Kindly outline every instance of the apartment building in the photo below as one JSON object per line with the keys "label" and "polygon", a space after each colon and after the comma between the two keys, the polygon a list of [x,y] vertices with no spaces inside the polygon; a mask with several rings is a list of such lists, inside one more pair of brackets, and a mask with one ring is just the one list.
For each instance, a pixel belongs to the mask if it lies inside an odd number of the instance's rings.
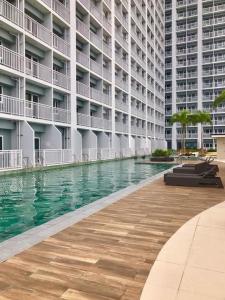
{"label": "apartment building", "polygon": [[168,147],[175,149],[180,146],[181,141],[181,129],[179,125],[171,125],[169,119],[173,113],[186,109],[191,111],[202,110],[210,112],[212,115],[213,124],[209,126],[209,124],[202,126],[190,126],[187,130],[186,137],[187,147],[200,147],[202,139],[204,148],[215,148],[215,142],[211,136],[214,134],[221,134],[225,132],[225,106],[223,105],[214,110],[212,103],[215,98],[225,87],[225,0],[166,0],[165,5],[165,69],[166,133],[166,139],[168,143]]}
{"label": "apartment building", "polygon": [[97,1],[89,0],[0,0],[0,169],[18,168],[43,165],[44,166],[76,162],[102,160],[145,154],[158,147],[165,147],[164,132],[164,10],[163,0],[101,0]]}

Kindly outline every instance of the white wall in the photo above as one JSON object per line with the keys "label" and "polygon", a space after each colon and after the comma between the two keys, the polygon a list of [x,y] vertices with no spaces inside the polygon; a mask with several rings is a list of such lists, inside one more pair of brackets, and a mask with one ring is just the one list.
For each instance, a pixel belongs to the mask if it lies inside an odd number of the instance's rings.
{"label": "white wall", "polygon": [[53,125],[48,125],[50,126],[46,126],[46,130],[43,134],[42,132],[41,141],[41,148],[44,149],[62,149],[62,135],[60,131]]}
{"label": "white wall", "polygon": [[80,132],[76,130],[73,130],[72,133],[72,140],[74,141],[73,150],[72,148],[73,154],[72,152],[73,158],[73,160],[78,161],[82,161],[82,136]]}
{"label": "white wall", "polygon": [[34,143],[34,131],[30,125],[25,121],[22,121],[20,124],[20,133],[21,137],[20,144],[23,154],[23,159],[25,164],[27,164],[27,166],[34,166],[35,162]]}

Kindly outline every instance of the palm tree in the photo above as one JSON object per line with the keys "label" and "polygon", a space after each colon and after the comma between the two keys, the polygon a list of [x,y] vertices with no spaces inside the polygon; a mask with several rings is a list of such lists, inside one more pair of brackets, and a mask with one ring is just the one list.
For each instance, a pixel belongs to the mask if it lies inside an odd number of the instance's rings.
{"label": "palm tree", "polygon": [[181,124],[182,136],[182,141],[181,145],[182,153],[186,152],[185,151],[185,146],[186,132],[187,126],[191,124],[192,122],[191,115],[189,111],[187,110],[183,110],[181,111],[176,113],[172,115],[170,121],[173,125],[175,123],[179,123]]}
{"label": "palm tree", "polygon": [[[205,123],[212,124],[211,114],[207,112],[203,111],[198,111],[194,113],[195,114],[190,115],[191,122],[193,125],[200,124],[201,124],[202,127],[202,124],[207,124]],[[201,147],[201,151],[202,153],[203,139],[203,132],[201,129],[201,141],[200,139]]]}
{"label": "palm tree", "polygon": [[213,103],[213,106],[216,107],[223,103],[224,101],[225,103],[225,90],[224,90],[218,95],[220,96],[216,97]]}

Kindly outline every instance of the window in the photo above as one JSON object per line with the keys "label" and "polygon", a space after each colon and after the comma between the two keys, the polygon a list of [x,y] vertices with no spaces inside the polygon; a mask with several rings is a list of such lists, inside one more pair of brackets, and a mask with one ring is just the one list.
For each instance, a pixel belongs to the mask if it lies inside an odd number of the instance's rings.
{"label": "window", "polygon": [[3,136],[0,136],[0,151],[4,150],[3,149]]}

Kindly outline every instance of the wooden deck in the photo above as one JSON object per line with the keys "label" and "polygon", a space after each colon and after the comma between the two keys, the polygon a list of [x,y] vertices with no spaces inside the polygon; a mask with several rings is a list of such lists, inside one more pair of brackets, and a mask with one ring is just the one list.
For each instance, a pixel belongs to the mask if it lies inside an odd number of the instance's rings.
{"label": "wooden deck", "polygon": [[[3,263],[0,264],[0,300],[10,299],[15,300],[52,300],[56,299],[77,300],[135,300],[139,299],[144,284],[153,263],[161,247],[176,230],[189,219],[204,210],[224,200],[224,190],[213,188],[195,188],[169,187],[164,185],[163,180],[159,180],[148,185],[127,197],[71,227],[63,231]],[[225,182],[225,164],[220,166],[221,170],[220,174]]]}

